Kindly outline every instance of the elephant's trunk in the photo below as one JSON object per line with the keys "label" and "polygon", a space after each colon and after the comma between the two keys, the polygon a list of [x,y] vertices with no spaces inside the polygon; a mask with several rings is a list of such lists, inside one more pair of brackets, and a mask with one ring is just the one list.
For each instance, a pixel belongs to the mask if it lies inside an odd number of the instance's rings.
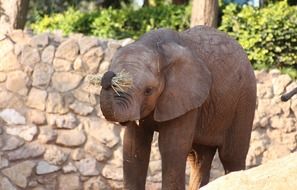
{"label": "elephant's trunk", "polygon": [[281,100],[284,101],[288,101],[290,98],[296,94],[297,94],[297,86],[296,88],[289,92],[281,96]]}
{"label": "elephant's trunk", "polygon": [[131,101],[127,96],[129,95],[120,92],[120,96],[118,95],[111,89],[108,90],[102,89],[100,95],[100,106],[103,114],[106,119],[110,121],[119,122],[125,122],[130,121],[131,107]]}
{"label": "elephant's trunk", "polygon": [[[132,121],[139,118],[139,115],[134,113],[138,113],[133,100],[133,96],[127,91],[127,87],[131,87],[132,81],[131,76],[127,72],[122,71],[116,74],[111,71],[107,71],[103,76],[101,80],[101,84],[102,88],[100,95],[100,106],[103,114],[107,120],[118,122],[123,122]],[[113,81],[113,77],[115,77],[114,79]]]}
{"label": "elephant's trunk", "polygon": [[110,121],[115,121],[115,115],[114,108],[114,104],[112,99],[113,93],[111,90],[108,90],[102,89],[100,95],[100,106],[103,114],[106,119]]}
{"label": "elephant's trunk", "polygon": [[112,99],[113,93],[110,91],[108,91],[109,87],[110,89],[112,84],[112,79],[115,75],[116,74],[111,71],[107,71],[103,76],[101,82],[102,90],[100,94],[100,101],[101,109],[103,114],[107,120],[114,121],[115,119],[114,109],[113,102],[113,97]]}
{"label": "elephant's trunk", "polygon": [[114,72],[110,71],[106,72],[103,76],[101,81],[101,85],[103,89],[107,90],[111,87],[112,83],[112,78],[116,76],[116,74]]}

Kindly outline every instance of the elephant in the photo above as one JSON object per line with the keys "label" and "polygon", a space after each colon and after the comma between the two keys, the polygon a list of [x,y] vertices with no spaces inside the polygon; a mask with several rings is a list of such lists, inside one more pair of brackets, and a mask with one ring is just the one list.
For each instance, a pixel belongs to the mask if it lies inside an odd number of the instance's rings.
{"label": "elephant", "polygon": [[282,101],[286,102],[287,101],[296,94],[297,94],[297,87],[294,88],[294,89],[289,92],[287,92],[287,93],[282,95],[281,98]]}
{"label": "elephant", "polygon": [[[185,171],[187,160],[191,166],[189,189],[195,190],[209,182],[211,164],[217,149],[226,174],[227,173],[245,169],[245,160],[248,151],[256,104],[256,81],[253,69],[243,48],[233,39],[226,34],[211,27],[203,26],[197,26],[180,32],[169,29],[157,29],[146,33],[133,43],[118,49],[112,59],[108,70],[101,79],[100,105],[103,115],[107,120],[120,123],[125,127],[123,143],[123,163],[124,189],[135,190],[141,190],[145,189],[152,139],[154,132],[158,132],[158,144],[161,156],[162,176],[162,190],[185,190]],[[124,69],[131,77],[133,81],[131,86],[118,92],[114,91],[112,81]]]}

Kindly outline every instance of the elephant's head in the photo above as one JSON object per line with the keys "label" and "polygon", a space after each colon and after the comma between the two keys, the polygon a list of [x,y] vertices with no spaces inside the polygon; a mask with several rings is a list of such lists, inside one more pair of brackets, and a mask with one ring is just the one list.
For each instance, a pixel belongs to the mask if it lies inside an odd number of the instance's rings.
{"label": "elephant's head", "polygon": [[[107,120],[119,122],[125,122],[139,120],[152,114],[155,120],[160,122],[169,120],[177,117],[191,110],[200,106],[206,99],[209,93],[211,82],[211,75],[206,65],[186,46],[182,42],[171,40],[156,41],[152,40],[148,43],[144,40],[137,41],[118,50],[113,59],[108,72],[104,76],[101,83],[102,89],[100,96],[100,102],[102,111]],[[111,86],[111,79],[123,70],[127,71],[132,78],[133,84],[130,88],[118,93],[114,92]]]}

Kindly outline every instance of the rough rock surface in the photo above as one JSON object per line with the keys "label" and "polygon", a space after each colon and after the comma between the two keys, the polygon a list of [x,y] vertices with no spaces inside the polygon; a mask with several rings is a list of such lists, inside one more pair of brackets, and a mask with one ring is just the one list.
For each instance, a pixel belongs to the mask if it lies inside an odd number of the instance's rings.
{"label": "rough rock surface", "polygon": [[100,167],[99,165],[94,158],[88,157],[90,158],[86,158],[81,160],[77,162],[76,161],[76,166],[81,174],[84,176],[98,176],[96,175],[100,174]]}
{"label": "rough rock surface", "polygon": [[[0,39],[0,189],[15,190],[20,188],[37,190],[100,189],[108,190],[115,189],[122,189],[123,184],[122,159],[122,141],[124,128],[113,123],[108,122],[103,118],[100,108],[99,101],[100,87],[89,86],[85,76],[91,73],[104,73],[108,68],[112,57],[118,48],[131,43],[131,39],[120,41],[109,40],[105,41],[96,38],[79,35],[73,35],[66,38],[57,33],[55,34],[46,33],[35,36],[31,36],[21,31],[15,31]],[[276,70],[268,71],[256,71],[258,90],[258,104],[255,117],[249,153],[246,161],[248,169],[297,151],[297,96],[286,102],[279,101],[281,94],[297,86],[296,82]],[[158,148],[158,133],[154,135],[147,181],[147,189],[156,190],[161,189],[161,158]],[[211,180],[223,175],[223,169],[216,154],[212,167]],[[25,173],[17,172],[27,163],[35,163],[26,168]],[[188,180],[189,170],[186,171]]]}
{"label": "rough rock surface", "polygon": [[78,174],[68,174],[66,175],[60,175],[58,181],[59,181],[59,185],[58,189],[65,190],[78,190],[82,189],[80,183],[81,185],[80,179]]}
{"label": "rough rock surface", "polygon": [[78,130],[74,129],[76,130],[60,130],[59,129],[57,138],[56,143],[59,144],[67,146],[79,146],[81,145],[85,142],[86,138],[86,137],[83,131],[82,130]]}
{"label": "rough rock surface", "polygon": [[6,83],[6,88],[11,91],[23,96],[27,95],[28,90],[27,86],[28,82],[28,77],[26,73],[21,71],[12,71],[14,72],[10,72],[7,76]]}
{"label": "rough rock surface", "polygon": [[53,86],[57,91],[62,92],[66,92],[75,89],[79,84],[82,78],[83,77],[78,74],[67,72],[55,72],[53,75],[52,80]]}
{"label": "rough rock surface", "polygon": [[45,124],[46,118],[45,119],[45,114],[42,112],[41,111],[32,109],[33,110],[28,110],[27,115],[28,120],[29,122],[34,124],[39,125]]}
{"label": "rough rock surface", "polygon": [[52,126],[56,126],[57,128],[72,129],[76,127],[77,127],[77,119],[75,115],[71,113],[67,113],[69,114],[62,115],[52,114],[48,114],[47,116],[47,120],[48,124]]}
{"label": "rough rock surface", "polygon": [[33,169],[33,168],[35,165],[35,163],[31,161],[25,161],[8,168],[5,169],[1,172],[6,176],[14,183],[18,186],[23,188],[27,187],[28,181],[28,177],[31,176]]}
{"label": "rough rock surface", "polygon": [[19,124],[25,124],[26,120],[24,116],[23,116],[15,110],[13,109],[5,109],[0,112],[0,118],[4,120],[7,124],[11,125],[12,124],[18,125]]}
{"label": "rough rock surface", "polygon": [[9,180],[5,177],[0,176],[0,189],[11,190],[17,190],[17,188],[13,186]]}
{"label": "rough rock surface", "polygon": [[17,148],[18,148],[24,144],[24,140],[21,139],[16,136],[6,136],[4,137],[3,138],[4,142],[5,142],[3,146],[2,145],[2,150],[5,151],[13,150]]}
{"label": "rough rock surface", "polygon": [[74,61],[79,52],[79,47],[76,40],[70,38],[68,39],[60,44],[60,45],[57,49],[55,56],[59,58],[65,59],[70,61]]}
{"label": "rough rock surface", "polygon": [[72,162],[70,162],[62,168],[64,173],[69,173],[78,171],[77,170],[77,169]]}
{"label": "rough rock surface", "polygon": [[46,144],[47,143],[55,140],[57,136],[57,132],[50,126],[41,126],[39,130],[40,130],[40,132],[38,136],[38,140],[42,143]]}
{"label": "rough rock surface", "polygon": [[44,153],[45,149],[45,147],[35,142],[27,144],[24,144],[26,145],[20,147],[20,148],[8,153],[7,152],[8,159],[12,161],[17,160],[26,159],[30,159],[35,158],[40,156]]}
{"label": "rough rock surface", "polygon": [[27,106],[33,108],[43,111],[45,108],[45,102],[47,97],[47,93],[46,91],[35,88],[32,88],[28,96],[27,103],[26,101]]}
{"label": "rough rock surface", "polygon": [[45,161],[42,161],[38,162],[36,169],[36,173],[39,175],[47,174],[52,173],[59,170],[60,168],[59,166],[53,165]]}
{"label": "rough rock surface", "polygon": [[25,45],[23,48],[20,63],[25,66],[26,70],[28,70],[30,73],[34,68],[35,64],[39,62],[40,60],[40,56],[39,52],[37,48],[34,48],[29,45]]}
{"label": "rough rock surface", "polygon": [[297,186],[297,180],[296,182],[297,174],[297,152],[283,158],[275,160],[257,167],[244,171],[240,171],[231,173],[225,176],[221,177],[205,186],[200,190],[226,190],[224,189],[233,190],[239,190],[237,189],[244,190],[258,189],[265,190],[295,190]]}
{"label": "rough rock surface", "polygon": [[56,92],[52,92],[48,94],[48,96],[46,106],[46,110],[48,113],[52,113],[63,114],[67,113],[69,110],[65,104],[65,102],[64,98],[60,93]]}
{"label": "rough rock surface", "polygon": [[49,85],[51,78],[52,74],[54,70],[52,66],[48,64],[44,64],[43,63],[39,64],[36,64],[33,73],[32,80],[33,80],[32,84],[34,87],[41,88],[47,88]]}
{"label": "rough rock surface", "polygon": [[42,54],[42,62],[45,63],[51,64],[53,60],[55,52],[55,47],[52,45],[47,46],[43,51]]}
{"label": "rough rock surface", "polygon": [[45,160],[52,164],[58,165],[62,165],[67,159],[68,158],[68,154],[63,151],[62,149],[55,146],[49,146],[45,152],[44,157]]}
{"label": "rough rock surface", "polygon": [[7,134],[18,136],[22,138],[27,141],[32,141],[32,140],[37,133],[38,131],[37,132],[37,127],[34,125],[25,125],[23,126],[15,126],[7,127],[6,129],[6,133],[9,133]]}

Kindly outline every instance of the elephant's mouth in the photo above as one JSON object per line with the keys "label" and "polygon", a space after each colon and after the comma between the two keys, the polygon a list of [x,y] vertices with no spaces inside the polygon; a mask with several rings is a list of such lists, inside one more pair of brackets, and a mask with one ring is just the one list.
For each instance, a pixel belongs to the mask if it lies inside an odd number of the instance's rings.
{"label": "elephant's mouth", "polygon": [[123,126],[127,126],[128,127],[129,126],[138,127],[139,125],[138,121],[129,121],[125,122],[119,122],[119,124]]}
{"label": "elephant's mouth", "polygon": [[128,121],[124,122],[119,122],[120,125],[124,126],[128,126],[132,121]]}

